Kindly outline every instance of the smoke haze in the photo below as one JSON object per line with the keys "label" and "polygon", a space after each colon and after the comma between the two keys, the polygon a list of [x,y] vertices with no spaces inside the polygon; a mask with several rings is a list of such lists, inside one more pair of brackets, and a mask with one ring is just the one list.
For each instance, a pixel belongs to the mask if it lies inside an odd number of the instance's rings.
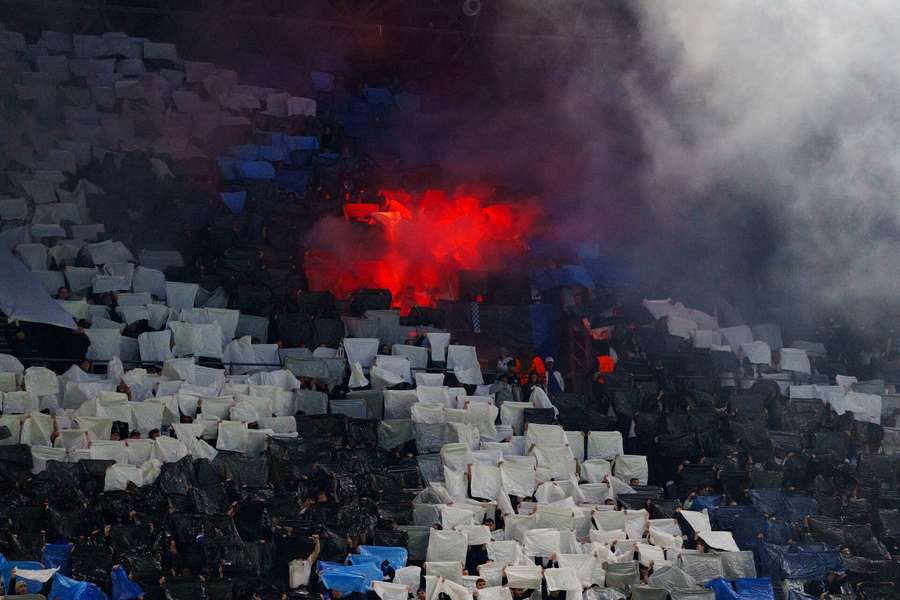
{"label": "smoke haze", "polygon": [[693,0],[689,2],[645,2],[640,5],[641,38],[648,64],[665,72],[665,85],[651,90],[636,71],[630,74],[626,84],[648,158],[643,183],[658,223],[681,236],[695,236],[696,246],[706,249],[705,258],[691,266],[722,277],[753,279],[766,290],[779,291],[806,308],[846,311],[857,301],[896,302],[900,253],[898,229],[900,177],[900,68],[895,58],[900,50],[900,17],[893,2],[746,2],[726,0]]}

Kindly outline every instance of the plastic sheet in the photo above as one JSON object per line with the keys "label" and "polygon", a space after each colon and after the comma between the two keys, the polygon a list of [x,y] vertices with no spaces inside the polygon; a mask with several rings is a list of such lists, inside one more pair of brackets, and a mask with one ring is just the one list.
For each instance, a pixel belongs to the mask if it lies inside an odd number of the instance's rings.
{"label": "plastic sheet", "polygon": [[671,594],[676,590],[694,587],[697,583],[687,574],[679,568],[673,565],[669,565],[655,570],[648,579],[649,584],[667,589]]}
{"label": "plastic sheet", "polygon": [[643,585],[631,586],[631,600],[666,600],[668,597],[668,592],[663,588]]}
{"label": "plastic sheet", "polygon": [[606,585],[617,590],[626,591],[640,583],[640,578],[639,565],[637,561],[626,561],[628,562],[611,563],[607,565],[606,572]]}
{"label": "plastic sheet", "polygon": [[718,553],[722,565],[724,579],[733,580],[739,578],[752,578],[756,577],[756,566],[752,551],[742,551],[740,552],[730,552]]}
{"label": "plastic sheet", "polygon": [[618,456],[624,454],[622,436],[620,432],[616,431],[589,431],[587,435],[587,459],[596,459],[613,460]]}
{"label": "plastic sheet", "polygon": [[574,569],[561,567],[559,568],[551,568],[545,569],[543,574],[547,584],[547,589],[549,592],[558,591],[569,591],[573,590],[580,591],[582,587],[580,580]]}
{"label": "plastic sheet", "polygon": [[542,573],[540,567],[536,565],[527,565],[525,566],[510,566],[506,567],[507,584],[510,588],[533,589],[539,589],[541,586]]}
{"label": "plastic sheet", "polygon": [[616,477],[626,481],[633,479],[637,479],[641,485],[646,485],[648,479],[649,471],[646,457],[637,455],[622,455],[617,456],[613,464],[613,472]]}
{"label": "plastic sheet", "polygon": [[465,561],[468,547],[466,534],[456,531],[445,531],[432,529],[429,538],[426,560],[430,562],[444,562]]}
{"label": "plastic sheet", "polygon": [[681,569],[698,583],[703,584],[710,581],[724,576],[724,568],[719,554],[683,554],[679,560],[679,565]]}
{"label": "plastic sheet", "polygon": [[803,547],[793,547],[762,543],[759,548],[763,573],[773,578],[806,579],[822,579],[831,571],[838,571],[841,567],[840,555],[837,551],[825,549],[810,549]]}

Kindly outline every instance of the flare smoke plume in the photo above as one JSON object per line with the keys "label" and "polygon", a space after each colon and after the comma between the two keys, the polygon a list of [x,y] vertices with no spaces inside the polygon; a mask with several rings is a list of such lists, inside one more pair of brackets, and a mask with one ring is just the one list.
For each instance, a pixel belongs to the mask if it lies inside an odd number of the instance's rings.
{"label": "flare smoke plume", "polygon": [[723,280],[750,279],[761,289],[782,292],[795,305],[817,310],[838,310],[853,315],[855,301],[895,304],[900,287],[900,236],[897,231],[900,214],[900,85],[900,15],[894,2],[877,0],[860,3],[837,2],[706,0],[667,2],[651,0],[641,3],[639,17],[645,64],[659,71],[665,84],[647,85],[645,71],[634,70],[625,82],[647,156],[644,178],[646,196],[660,225],[678,237],[690,273],[708,273]]}

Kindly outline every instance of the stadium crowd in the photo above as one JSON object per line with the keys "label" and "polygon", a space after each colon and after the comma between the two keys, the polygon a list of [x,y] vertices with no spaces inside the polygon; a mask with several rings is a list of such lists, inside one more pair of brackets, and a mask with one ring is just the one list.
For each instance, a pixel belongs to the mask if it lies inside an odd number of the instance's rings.
{"label": "stadium crowd", "polygon": [[[351,201],[385,201],[368,190],[366,162],[353,149],[362,129],[410,101],[396,90],[371,87],[349,95],[326,73],[310,74],[314,99],[239,83],[234,72],[178,57],[175,46],[116,34],[88,36],[46,32],[32,43],[16,32],[0,31],[4,172],[0,238],[20,262],[5,270],[2,297],[11,354],[0,355],[0,481],[0,577],[8,595],[41,595],[52,600],[156,598],[379,598],[383,600],[662,599],[893,597],[900,578],[895,555],[900,532],[894,384],[881,380],[859,381],[836,345],[794,339],[786,346],[777,325],[731,322],[667,299],[625,307],[607,298],[604,324],[587,322],[597,367],[566,379],[554,360],[528,348],[483,359],[474,346],[458,344],[436,319],[400,315],[389,293],[363,290],[349,302],[306,290],[297,243],[305,225]],[[624,307],[639,318],[617,318]],[[26,304],[11,292],[21,286]]]}

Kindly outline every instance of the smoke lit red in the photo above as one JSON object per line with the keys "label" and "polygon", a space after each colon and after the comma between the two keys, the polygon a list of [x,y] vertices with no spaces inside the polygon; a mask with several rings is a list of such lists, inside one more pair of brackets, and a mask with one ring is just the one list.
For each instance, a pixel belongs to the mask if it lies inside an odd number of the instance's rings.
{"label": "smoke lit red", "polygon": [[328,219],[318,224],[308,239],[309,249],[305,256],[305,267],[311,291],[331,290],[338,298],[347,298],[353,291],[363,288],[386,288],[392,292],[395,305],[405,314],[412,305],[433,306],[439,299],[455,299],[458,294],[458,271],[515,269],[515,260],[527,251],[526,240],[534,234],[541,216],[539,204],[532,200],[513,202],[492,201],[486,192],[465,189],[452,194],[437,190],[429,190],[417,196],[403,191],[383,191],[383,204],[346,204],[343,220]]}

